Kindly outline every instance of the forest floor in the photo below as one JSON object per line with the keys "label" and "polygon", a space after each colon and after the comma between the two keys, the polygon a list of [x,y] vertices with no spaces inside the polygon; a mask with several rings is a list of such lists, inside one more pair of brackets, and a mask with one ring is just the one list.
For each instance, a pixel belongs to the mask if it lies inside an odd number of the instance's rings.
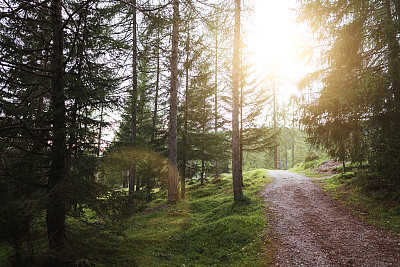
{"label": "forest floor", "polygon": [[397,266],[400,261],[400,239],[384,230],[366,223],[350,211],[341,206],[324,191],[321,184],[313,183],[314,178],[309,178],[305,176],[287,171],[269,171],[268,175],[274,178],[274,182],[264,189],[262,194],[273,216],[267,216],[272,218],[272,236],[277,248],[275,255],[275,265],[280,266]]}

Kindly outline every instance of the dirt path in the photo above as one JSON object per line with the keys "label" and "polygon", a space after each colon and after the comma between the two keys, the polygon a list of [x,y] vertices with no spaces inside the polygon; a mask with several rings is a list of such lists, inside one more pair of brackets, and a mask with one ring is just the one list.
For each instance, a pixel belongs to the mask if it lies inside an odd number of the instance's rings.
{"label": "dirt path", "polygon": [[276,216],[273,222],[274,235],[277,241],[278,247],[276,254],[276,266],[400,266],[400,240],[363,222],[338,205],[321,190],[320,186],[311,182],[311,178],[285,171],[270,171],[268,172],[275,180],[263,193],[266,202],[270,203],[272,210]]}

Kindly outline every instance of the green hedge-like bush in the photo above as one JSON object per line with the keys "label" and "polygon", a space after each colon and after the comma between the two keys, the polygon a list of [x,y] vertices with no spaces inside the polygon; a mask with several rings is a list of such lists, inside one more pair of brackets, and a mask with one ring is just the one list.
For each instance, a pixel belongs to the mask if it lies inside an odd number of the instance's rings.
{"label": "green hedge-like bush", "polygon": [[315,152],[313,151],[311,151],[307,153],[305,157],[304,162],[308,162],[319,159],[319,155]]}

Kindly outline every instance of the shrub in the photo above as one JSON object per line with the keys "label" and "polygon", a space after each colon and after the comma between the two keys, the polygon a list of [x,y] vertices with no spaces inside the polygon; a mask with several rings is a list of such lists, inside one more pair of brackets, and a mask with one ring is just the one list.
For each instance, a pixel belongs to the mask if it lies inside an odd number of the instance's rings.
{"label": "shrub", "polygon": [[319,159],[319,155],[315,152],[313,151],[311,151],[307,153],[305,157],[304,162],[308,162]]}

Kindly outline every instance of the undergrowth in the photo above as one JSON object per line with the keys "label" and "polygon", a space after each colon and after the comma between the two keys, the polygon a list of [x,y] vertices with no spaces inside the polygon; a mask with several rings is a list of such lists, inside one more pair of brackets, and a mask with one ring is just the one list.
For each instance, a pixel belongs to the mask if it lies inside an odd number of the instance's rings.
{"label": "undergrowth", "polygon": [[[232,179],[231,175],[224,175],[219,178],[209,179],[203,187],[198,180],[191,181],[187,187],[187,198],[174,205],[167,204],[164,197],[151,201],[145,211],[136,211],[132,216],[124,217],[125,215],[116,220],[111,220],[112,213],[99,216],[93,210],[85,209],[82,219],[70,217],[67,221],[68,229],[68,249],[65,262],[73,266],[265,266],[272,262],[273,248],[267,234],[270,229],[266,219],[265,206],[262,199],[257,194],[265,184],[273,180],[266,176],[266,169],[244,172],[244,198],[237,202],[233,202]],[[36,252],[34,262],[39,266],[48,266],[46,246]],[[7,266],[7,259],[10,250],[9,246],[0,244],[0,266]]]}
{"label": "undergrowth", "polygon": [[290,171],[297,173],[301,173],[309,177],[321,177],[325,175],[318,174],[312,171],[312,170],[316,168],[326,161],[328,160],[325,158],[320,158],[318,159],[313,159],[309,161],[304,161],[295,165],[294,167],[289,170]]}
{"label": "undergrowth", "polygon": [[265,169],[244,173],[244,197],[242,201],[233,203],[232,181],[231,176],[226,176],[209,181],[206,185],[201,187],[198,180],[188,187],[188,199],[175,206],[171,206],[159,203],[147,212],[133,216],[128,223],[130,227],[125,233],[134,247],[133,252],[138,266],[263,266],[269,256],[265,253],[267,240],[263,233],[268,226],[265,216],[265,207],[262,201],[256,194],[268,180]]}
{"label": "undergrowth", "polygon": [[332,196],[336,200],[345,207],[351,210],[362,218],[377,226],[384,227],[400,236],[400,187],[385,180],[372,173],[364,171],[348,172],[326,179],[320,181],[324,187]]}

